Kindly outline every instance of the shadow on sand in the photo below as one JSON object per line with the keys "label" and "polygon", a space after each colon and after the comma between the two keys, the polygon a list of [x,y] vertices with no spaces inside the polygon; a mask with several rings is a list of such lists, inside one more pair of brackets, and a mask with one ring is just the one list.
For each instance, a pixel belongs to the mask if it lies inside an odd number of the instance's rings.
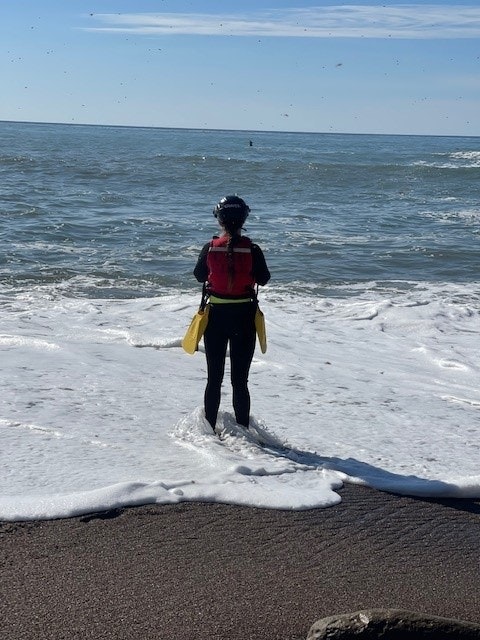
{"label": "shadow on sand", "polygon": [[275,454],[284,456],[293,461],[303,465],[336,471],[343,475],[342,479],[346,482],[365,486],[388,493],[404,496],[475,514],[480,514],[480,487],[475,485],[464,488],[443,481],[424,478],[414,475],[405,475],[389,471],[368,463],[352,458],[328,457],[295,448],[270,446],[266,443],[265,448]]}

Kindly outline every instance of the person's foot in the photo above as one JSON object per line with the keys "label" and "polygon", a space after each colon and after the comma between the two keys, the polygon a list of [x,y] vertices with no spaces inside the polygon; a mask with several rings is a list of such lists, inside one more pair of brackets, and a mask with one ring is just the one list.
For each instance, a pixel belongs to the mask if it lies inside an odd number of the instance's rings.
{"label": "person's foot", "polygon": [[209,425],[212,429],[215,434],[216,432],[215,425],[216,421],[212,423],[212,420],[208,419],[206,415],[204,409],[203,411],[203,415],[205,420]]}

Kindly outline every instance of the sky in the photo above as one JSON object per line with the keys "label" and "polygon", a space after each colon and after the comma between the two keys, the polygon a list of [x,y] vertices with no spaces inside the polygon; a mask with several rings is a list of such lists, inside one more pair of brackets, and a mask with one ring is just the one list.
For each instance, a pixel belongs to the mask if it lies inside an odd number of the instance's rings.
{"label": "sky", "polygon": [[394,2],[315,0],[39,0],[3,0],[0,5],[0,120],[219,129],[480,136],[480,4],[479,0],[418,2]]}

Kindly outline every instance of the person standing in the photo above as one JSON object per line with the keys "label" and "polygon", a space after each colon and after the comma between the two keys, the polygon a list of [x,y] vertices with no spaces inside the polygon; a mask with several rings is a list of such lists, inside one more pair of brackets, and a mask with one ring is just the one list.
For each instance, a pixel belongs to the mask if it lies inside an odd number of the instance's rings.
{"label": "person standing", "polygon": [[267,284],[271,277],[262,250],[241,232],[250,210],[244,200],[236,195],[223,197],[213,210],[221,229],[221,236],[216,236],[202,248],[193,273],[197,280],[205,284],[210,306],[208,324],[204,334],[204,341],[207,365],[207,383],[204,396],[205,417],[214,431],[221,399],[221,386],[223,381],[227,348],[230,347],[231,382],[233,393],[233,405],[236,423],[248,429],[250,417],[250,396],[248,386],[248,377],[256,343],[255,315],[257,307],[256,286]]}

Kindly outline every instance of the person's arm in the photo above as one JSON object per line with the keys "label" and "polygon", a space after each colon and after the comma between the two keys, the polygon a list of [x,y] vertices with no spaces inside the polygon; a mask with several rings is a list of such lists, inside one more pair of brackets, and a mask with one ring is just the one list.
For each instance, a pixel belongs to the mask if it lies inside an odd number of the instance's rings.
{"label": "person's arm", "polygon": [[202,282],[202,283],[207,281],[208,275],[207,256],[210,244],[211,243],[206,243],[202,249],[200,253],[195,267],[193,273],[198,282]]}
{"label": "person's arm", "polygon": [[252,248],[253,272],[256,283],[262,286],[268,283],[271,276],[263,253],[259,246],[253,243]]}

